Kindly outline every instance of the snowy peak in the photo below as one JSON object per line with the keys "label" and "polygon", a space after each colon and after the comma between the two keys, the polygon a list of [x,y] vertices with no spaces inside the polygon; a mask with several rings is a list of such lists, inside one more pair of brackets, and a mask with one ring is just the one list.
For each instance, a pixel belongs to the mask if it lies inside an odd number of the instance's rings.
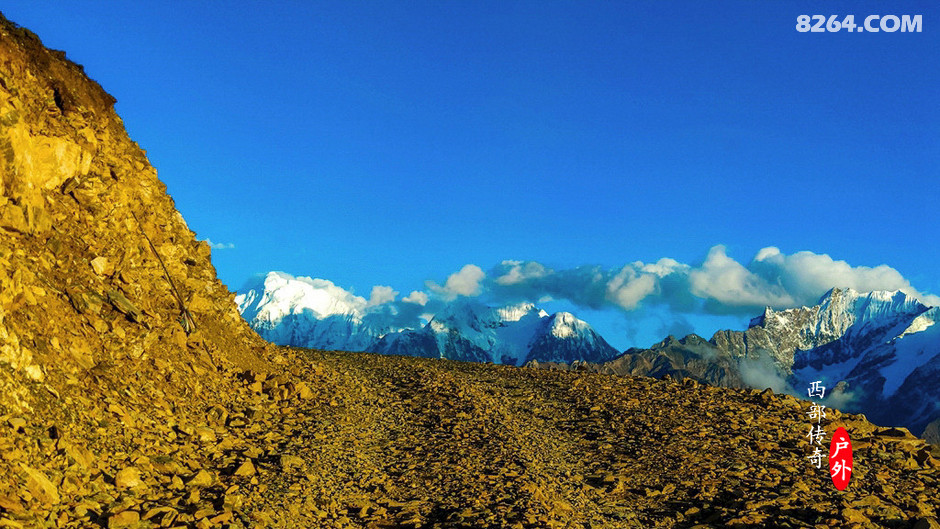
{"label": "snowy peak", "polygon": [[363,350],[387,330],[368,321],[364,321],[368,314],[368,304],[366,300],[347,291],[328,280],[305,277],[295,277],[282,272],[269,272],[250,281],[237,293],[235,300],[239,311],[249,324],[266,340],[281,345],[327,349]]}
{"label": "snowy peak", "polygon": [[622,374],[658,376],[691,377],[714,384],[736,387],[748,386],[760,389],[768,387],[806,397],[805,388],[818,379],[830,390],[823,403],[849,413],[864,413],[876,423],[903,426],[916,433],[940,417],[940,384],[940,307],[929,307],[912,296],[900,291],[879,291],[862,293],[849,289],[832,289],[822,297],[817,305],[776,311],[768,307],[745,331],[720,330],[707,342],[692,334],[681,340],[670,337],[648,349],[630,349],[621,357],[604,365],[603,369]]}
{"label": "snowy peak", "polygon": [[549,316],[546,312],[537,308],[531,303],[518,304],[494,308],[481,303],[468,300],[459,300],[451,303],[433,318],[439,327],[446,328],[454,328],[459,330],[470,329],[478,332],[499,327],[528,319],[539,319]]}
{"label": "snowy peak", "polygon": [[454,304],[435,317],[422,329],[392,333],[382,338],[370,351],[386,354],[407,354],[470,361],[484,361],[513,365],[522,365],[531,360],[546,361],[572,360],[605,361],[618,353],[599,337],[590,325],[567,312],[561,312],[551,315],[529,303],[493,308],[470,301],[462,301]]}
{"label": "snowy peak", "polygon": [[863,293],[850,289],[832,289],[821,298],[818,305],[777,311],[767,307],[762,315],[753,320],[741,339],[734,339],[734,332],[720,331],[712,338],[715,344],[726,344],[733,357],[762,355],[767,352],[782,371],[789,375],[810,365],[817,370],[836,365],[840,366],[832,376],[847,376],[869,351],[878,346],[889,343],[908,331],[926,325],[926,320],[917,320],[929,308],[911,296],[899,291],[878,291]]}
{"label": "snowy peak", "polygon": [[455,329],[459,331],[468,330],[479,332],[498,327],[503,323],[497,310],[482,304],[468,301],[456,301],[447,306],[444,310],[434,316],[432,320],[439,329]]}
{"label": "snowy peak", "polygon": [[309,310],[318,319],[336,315],[343,315],[360,321],[367,304],[365,299],[351,294],[327,280],[304,277],[294,277],[288,274],[274,271],[249,283],[239,291],[235,301],[241,313],[249,323],[259,318],[269,322],[275,322],[288,315],[302,313]]}
{"label": "snowy peak", "polygon": [[590,325],[579,319],[569,312],[559,312],[551,316],[550,333],[557,338],[564,339],[579,336],[584,336],[592,329]]}
{"label": "snowy peak", "polygon": [[899,338],[909,335],[925,331],[934,325],[940,317],[940,307],[933,307],[917,316],[911,323],[898,337]]}
{"label": "snowy peak", "polygon": [[[550,316],[530,303],[505,306],[493,308],[481,303],[469,300],[462,300],[450,304],[432,319],[423,330],[433,337],[441,357],[455,359],[478,360],[517,365],[524,362],[534,335]],[[429,351],[426,356],[438,356]],[[377,348],[375,352],[386,352]],[[423,340],[427,344],[432,342]]]}
{"label": "snowy peak", "polygon": [[569,312],[558,312],[549,317],[544,319],[544,324],[530,343],[526,361],[571,363],[576,361],[603,362],[610,360],[618,356],[619,352],[611,346],[586,322],[577,318]]}
{"label": "snowy peak", "polygon": [[497,314],[501,321],[506,322],[512,322],[519,321],[526,317],[530,317],[534,315],[540,318],[547,317],[548,313],[543,310],[536,308],[534,304],[530,303],[520,303],[522,304],[510,305],[495,309]]}
{"label": "snowy peak", "polygon": [[886,424],[902,424],[917,432],[940,412],[940,388],[934,383],[940,371],[940,327],[934,325],[940,316],[940,308],[927,306],[902,291],[879,291],[860,293],[850,289],[834,289],[822,297],[818,306],[776,313],[765,311],[761,328],[776,330],[777,336],[799,336],[798,344],[789,366],[794,387],[801,387],[813,380],[822,380],[831,387],[843,382],[848,389],[845,395],[848,410],[859,410]]}
{"label": "snowy peak", "polygon": [[870,323],[876,326],[880,326],[906,316],[919,314],[928,308],[912,297],[900,291],[875,291],[867,293],[860,293],[851,289],[832,289],[821,299],[819,305],[821,313],[829,315],[837,320],[843,314],[846,320],[863,324]]}
{"label": "snowy peak", "polygon": [[749,333],[759,328],[769,333],[776,343],[784,346],[777,360],[783,360],[797,350],[806,350],[842,339],[850,339],[854,336],[866,339],[891,339],[910,325],[914,319],[929,308],[912,297],[900,291],[875,291],[862,294],[854,290],[834,288],[825,294],[816,306],[775,311],[768,307],[763,314],[751,321]]}
{"label": "snowy peak", "polygon": [[530,303],[492,307],[473,299],[462,298],[440,307],[427,323],[422,325],[418,313],[405,314],[400,311],[414,308],[407,304],[374,304],[326,280],[294,276],[281,272],[272,272],[255,278],[239,291],[235,300],[242,315],[264,339],[278,344],[312,348],[360,351],[521,365],[530,360],[570,360],[605,361],[618,353],[586,323],[567,311],[552,315]]}

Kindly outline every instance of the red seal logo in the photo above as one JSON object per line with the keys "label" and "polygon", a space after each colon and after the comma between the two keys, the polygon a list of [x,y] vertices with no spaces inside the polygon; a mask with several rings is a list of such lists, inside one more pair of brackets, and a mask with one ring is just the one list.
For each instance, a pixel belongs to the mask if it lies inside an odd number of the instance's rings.
{"label": "red seal logo", "polygon": [[833,434],[829,453],[829,465],[831,478],[836,489],[841,491],[846,488],[851,478],[853,462],[851,440],[849,435],[843,427],[839,427]]}

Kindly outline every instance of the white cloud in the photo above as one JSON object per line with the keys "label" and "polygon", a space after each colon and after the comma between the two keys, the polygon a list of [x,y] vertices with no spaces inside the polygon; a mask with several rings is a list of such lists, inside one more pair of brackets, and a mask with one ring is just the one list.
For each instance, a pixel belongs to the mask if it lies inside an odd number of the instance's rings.
{"label": "white cloud", "polygon": [[557,271],[534,261],[505,261],[495,267],[485,285],[487,292],[499,301],[532,301],[548,297],[595,309],[614,306],[626,311],[638,310],[645,304],[665,305],[678,313],[753,314],[768,306],[778,309],[815,304],[822,295],[833,287],[850,288],[863,292],[878,290],[900,290],[931,306],[940,303],[940,297],[919,292],[896,270],[884,264],[872,267],[851,265],[846,262],[832,259],[829,255],[803,251],[787,255],[774,246],[761,249],[749,263],[743,264],[728,255],[724,245],[713,246],[701,264],[690,265],[664,257],[654,263],[633,262],[618,269],[585,266]]}
{"label": "white cloud", "polygon": [[634,266],[639,270],[646,273],[653,274],[661,278],[676,273],[687,273],[691,266],[679,262],[670,258],[662,258],[655,263],[645,264],[639,261],[635,262]]}
{"label": "white cloud", "polygon": [[480,267],[472,264],[467,264],[461,268],[461,270],[449,276],[443,287],[432,281],[426,283],[430,290],[446,300],[452,300],[459,296],[465,296],[469,297],[478,295],[482,292],[482,287],[481,283],[486,275]]}
{"label": "white cloud", "polygon": [[506,260],[500,264],[504,267],[508,267],[507,271],[495,280],[498,285],[514,285],[528,280],[542,278],[549,274],[549,270],[539,263],[530,261],[528,262]]}
{"label": "white cloud", "polygon": [[[758,315],[766,305],[779,309],[815,304],[819,297],[833,287],[850,288],[863,292],[874,290],[900,290],[917,297],[926,304],[940,305],[938,296],[921,294],[896,270],[886,265],[854,266],[826,255],[805,251],[787,254],[775,247],[761,248],[750,262],[744,264],[729,256],[725,246],[712,247],[701,263],[689,265],[666,257],[652,263],[637,261],[610,270],[595,265],[556,270],[535,261],[503,261],[486,274],[479,266],[468,264],[446,278],[443,285],[427,280],[428,291],[414,290],[403,298],[390,286],[374,285],[367,300],[326,280],[272,273],[265,278],[265,285],[295,281],[296,287],[282,290],[283,298],[273,299],[279,310],[287,310],[300,294],[305,300],[305,307],[322,316],[333,314],[354,314],[375,328],[415,328],[424,324],[458,298],[480,296],[480,301],[491,306],[522,302],[571,304],[590,310],[619,310],[632,322],[657,323],[647,331],[679,335],[694,330],[687,316],[697,314],[696,321],[707,320],[716,322]],[[780,388],[780,381],[760,364],[748,364],[742,368],[752,385]]]}
{"label": "white cloud", "polygon": [[940,306],[940,296],[931,294],[925,294],[921,293],[918,298],[921,302],[928,306]]}
{"label": "white cloud", "polygon": [[626,266],[615,276],[607,282],[607,299],[625,310],[635,310],[642,300],[655,291],[657,282],[653,275],[637,272],[633,264]]}
{"label": "white cloud", "polygon": [[390,303],[394,301],[399,292],[394,290],[389,286],[375,285],[372,289],[368,303],[369,307]]}
{"label": "white cloud", "polygon": [[784,393],[799,396],[799,393],[792,388],[787,381],[785,374],[781,372],[772,359],[768,356],[761,356],[755,359],[747,358],[740,359],[738,363],[739,371],[742,381],[747,385],[754,388],[768,388],[772,389],[774,393]]}
{"label": "white cloud", "polygon": [[402,299],[403,302],[405,302],[423,306],[427,304],[429,300],[428,294],[424,292],[415,290],[411,292],[408,296]]}
{"label": "white cloud", "polygon": [[851,288],[860,292],[867,292],[875,290],[899,290],[916,297],[921,296],[898,271],[884,264],[873,267],[861,266],[853,267],[845,261],[836,261],[826,254],[816,254],[805,250],[788,256],[775,247],[768,247],[759,251],[750,268],[766,280],[780,285],[790,293],[798,304],[814,304],[821,294],[834,287]]}
{"label": "white cloud", "polygon": [[794,305],[794,300],[782,286],[769,283],[733,259],[727,256],[725,246],[718,245],[710,249],[704,262],[700,267],[692,269],[689,273],[690,292],[697,297],[712,301],[724,306],[733,307],[762,307],[766,306],[781,307]]}
{"label": "white cloud", "polygon": [[234,243],[216,243],[208,238],[204,240],[212,249],[217,250],[231,249],[235,248]]}
{"label": "white cloud", "polygon": [[[263,289],[268,297],[266,304],[273,313],[284,315],[293,310],[310,309],[321,318],[336,314],[352,314],[360,318],[367,308],[367,300],[325,279],[300,276],[295,277],[284,272],[270,272],[263,278]],[[298,299],[303,302],[298,304]]]}

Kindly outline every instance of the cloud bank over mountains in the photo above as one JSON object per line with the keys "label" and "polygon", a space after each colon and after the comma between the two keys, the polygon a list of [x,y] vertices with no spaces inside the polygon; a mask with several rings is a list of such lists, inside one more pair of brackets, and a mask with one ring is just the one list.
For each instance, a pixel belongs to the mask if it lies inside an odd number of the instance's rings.
{"label": "cloud bank over mountains", "polygon": [[719,245],[711,248],[703,262],[695,266],[664,258],[654,263],[633,262],[618,269],[604,269],[595,265],[555,271],[535,261],[504,261],[488,274],[483,288],[498,298],[532,300],[547,297],[568,300],[578,305],[593,308],[615,307],[630,312],[650,304],[664,304],[675,312],[691,314],[751,314],[768,306],[778,309],[812,305],[832,287],[850,288],[863,292],[878,290],[898,290],[916,297],[928,305],[940,305],[940,298],[918,292],[898,271],[886,265],[873,267],[857,266],[832,259],[829,255],[803,251],[788,255],[773,247],[762,248],[746,266],[728,255],[724,246]]}
{"label": "cloud bank over mountains", "polygon": [[692,265],[665,257],[653,263],[633,262],[617,268],[583,266],[567,269],[555,269],[535,261],[504,261],[486,271],[474,264],[467,264],[440,283],[428,279],[423,290],[415,290],[403,297],[391,286],[375,285],[367,299],[324,279],[300,278],[342,304],[359,319],[370,322],[378,328],[403,329],[420,327],[437,313],[455,302],[476,302],[496,306],[525,302],[564,301],[585,309],[619,311],[629,318],[652,314],[661,319],[666,315],[665,327],[688,328],[686,316],[705,315],[755,316],[768,306],[777,310],[812,305],[832,287],[849,288],[862,292],[878,290],[900,290],[931,306],[940,305],[940,297],[919,292],[896,270],[884,264],[875,267],[855,266],[827,255],[804,251],[786,255],[775,247],[762,248],[746,265],[729,256],[724,245],[711,247],[702,263]]}

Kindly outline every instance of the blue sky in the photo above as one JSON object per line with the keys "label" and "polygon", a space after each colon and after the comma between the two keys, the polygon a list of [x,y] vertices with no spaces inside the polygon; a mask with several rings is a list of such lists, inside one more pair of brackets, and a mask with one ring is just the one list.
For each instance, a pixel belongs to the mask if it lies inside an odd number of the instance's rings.
{"label": "blue sky", "polygon": [[[324,278],[367,298],[373,285],[390,285],[403,297],[413,290],[429,292],[470,263],[484,271],[479,294],[502,300],[497,279],[512,268],[504,260],[534,262],[554,272],[551,286],[526,275],[511,297],[537,297],[587,316],[615,346],[647,345],[663,330],[696,330],[709,337],[716,325],[741,323],[764,301],[780,307],[814,297],[826,277],[852,285],[901,286],[922,294],[939,294],[936,209],[940,195],[940,10],[934,2],[422,2],[194,2],[61,2],[5,1],[3,14],[37,33],[48,47],[63,49],[113,95],[130,134],[144,149],[197,236],[234,247],[214,249],[213,260],[223,281],[234,291],[254,274],[271,270]],[[923,33],[799,33],[794,27],[800,14],[854,14],[859,25],[868,14],[923,15]],[[631,263],[655,264],[664,257],[690,267],[682,304],[662,279],[611,291],[610,282]],[[563,280],[590,290],[595,283],[581,281],[586,264],[602,271],[603,303],[559,285]],[[771,273],[757,257],[777,259]],[[652,273],[634,265],[631,278]]]}

